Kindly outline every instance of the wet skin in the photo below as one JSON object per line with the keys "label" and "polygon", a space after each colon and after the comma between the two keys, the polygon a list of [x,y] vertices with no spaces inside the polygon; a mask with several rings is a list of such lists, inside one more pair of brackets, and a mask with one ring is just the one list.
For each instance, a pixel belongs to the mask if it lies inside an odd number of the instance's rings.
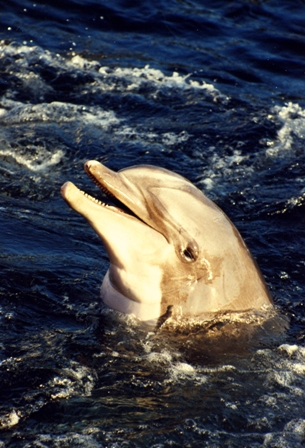
{"label": "wet skin", "polygon": [[237,229],[220,209],[189,181],[181,176],[165,169],[147,165],[141,165],[128,168],[115,172],[96,161],[87,161],[84,170],[103,192],[119,201],[117,206],[102,203],[83,192],[69,181],[62,186],[61,194],[72,209],[84,216],[102,240],[110,260],[110,267],[106,275],[101,288],[102,299],[108,306],[123,312],[134,314],[143,321],[160,318],[171,306],[184,316],[194,317],[221,311],[239,311],[272,307],[272,300],[259,270]]}

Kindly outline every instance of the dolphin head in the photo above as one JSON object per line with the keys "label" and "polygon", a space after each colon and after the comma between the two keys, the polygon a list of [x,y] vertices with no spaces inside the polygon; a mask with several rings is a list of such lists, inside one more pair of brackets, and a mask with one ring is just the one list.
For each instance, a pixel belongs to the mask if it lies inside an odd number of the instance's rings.
{"label": "dolphin head", "polygon": [[222,311],[241,311],[260,308],[265,305],[272,305],[271,299],[261,275],[251,255],[237,230],[221,210],[188,180],[177,174],[165,169],[147,165],[141,165],[128,168],[115,172],[96,161],[89,161],[84,164],[86,173],[106,195],[115,199],[115,205],[106,204],[95,199],[80,190],[71,181],[63,185],[61,191],[63,197],[74,210],[84,216],[102,240],[110,260],[110,267],[103,282],[101,293],[104,302],[109,306],[120,311],[134,314],[143,321],[157,318],[166,313],[169,307],[176,307],[185,316],[201,316],[206,313]]}

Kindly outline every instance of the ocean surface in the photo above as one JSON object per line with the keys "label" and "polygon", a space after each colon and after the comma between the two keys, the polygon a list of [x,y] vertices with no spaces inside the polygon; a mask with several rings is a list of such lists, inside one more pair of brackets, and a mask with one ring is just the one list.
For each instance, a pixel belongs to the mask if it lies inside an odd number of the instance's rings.
{"label": "ocean surface", "polygon": [[[0,332],[0,447],[86,447],[93,448],[246,447],[294,448],[305,446],[305,11],[304,0],[239,0],[235,1],[163,0],[133,2],[126,0],[54,1],[0,0]],[[154,329],[132,318],[107,309],[100,303],[99,288],[108,266],[108,258],[99,239],[81,216],[69,209],[60,196],[60,187],[68,179],[95,196],[98,191],[83,171],[83,162],[95,158],[115,170],[137,164],[152,164],[171,169],[188,178],[223,209],[238,228],[261,268],[276,305],[277,315],[270,320],[258,315],[256,322],[233,321]]]}

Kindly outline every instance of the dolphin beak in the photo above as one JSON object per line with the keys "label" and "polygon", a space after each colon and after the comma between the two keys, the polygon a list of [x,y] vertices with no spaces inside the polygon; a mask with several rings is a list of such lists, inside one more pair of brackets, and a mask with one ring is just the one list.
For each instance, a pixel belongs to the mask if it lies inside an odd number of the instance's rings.
{"label": "dolphin beak", "polygon": [[[135,247],[135,235],[137,242],[137,246],[142,248],[143,252],[150,250],[147,244],[147,239],[151,243],[150,248],[153,253],[160,247],[167,243],[162,234],[153,229],[139,218],[122,203],[118,201],[118,206],[105,203],[93,197],[76,187],[73,183],[68,181],[61,188],[61,195],[71,208],[84,217],[102,240],[111,262],[115,264],[124,264],[124,259],[129,260],[134,256]],[[105,182],[100,171],[92,173],[93,169],[89,161],[85,165],[86,171],[99,188],[111,198],[115,198],[115,195],[107,189],[107,177],[118,174],[96,162],[98,165],[93,164],[94,169],[102,167],[105,168]]]}

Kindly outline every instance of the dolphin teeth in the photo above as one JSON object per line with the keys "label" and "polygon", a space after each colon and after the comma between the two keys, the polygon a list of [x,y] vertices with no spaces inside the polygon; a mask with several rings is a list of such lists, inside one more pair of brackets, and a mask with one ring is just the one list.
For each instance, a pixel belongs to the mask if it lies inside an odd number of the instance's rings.
{"label": "dolphin teeth", "polygon": [[[96,204],[106,208],[109,208],[116,211],[117,212],[136,217],[138,220],[138,217],[122,203],[118,205],[108,204],[101,201],[93,197],[87,193],[82,190],[80,190],[84,195],[86,197]],[[112,198],[116,201],[119,202],[114,194],[112,193],[90,173],[90,171],[86,169],[86,172],[91,180],[98,186],[100,190],[105,193],[108,197]]]}
{"label": "dolphin teeth", "polygon": [[111,197],[115,197],[107,188],[94,177],[95,176],[91,174],[89,170],[86,170],[86,172],[90,179],[103,191],[106,195]]}
{"label": "dolphin teeth", "polygon": [[92,201],[99,205],[106,207],[107,207],[109,206],[105,203],[93,197],[87,193],[82,190],[80,190],[83,195]]}

